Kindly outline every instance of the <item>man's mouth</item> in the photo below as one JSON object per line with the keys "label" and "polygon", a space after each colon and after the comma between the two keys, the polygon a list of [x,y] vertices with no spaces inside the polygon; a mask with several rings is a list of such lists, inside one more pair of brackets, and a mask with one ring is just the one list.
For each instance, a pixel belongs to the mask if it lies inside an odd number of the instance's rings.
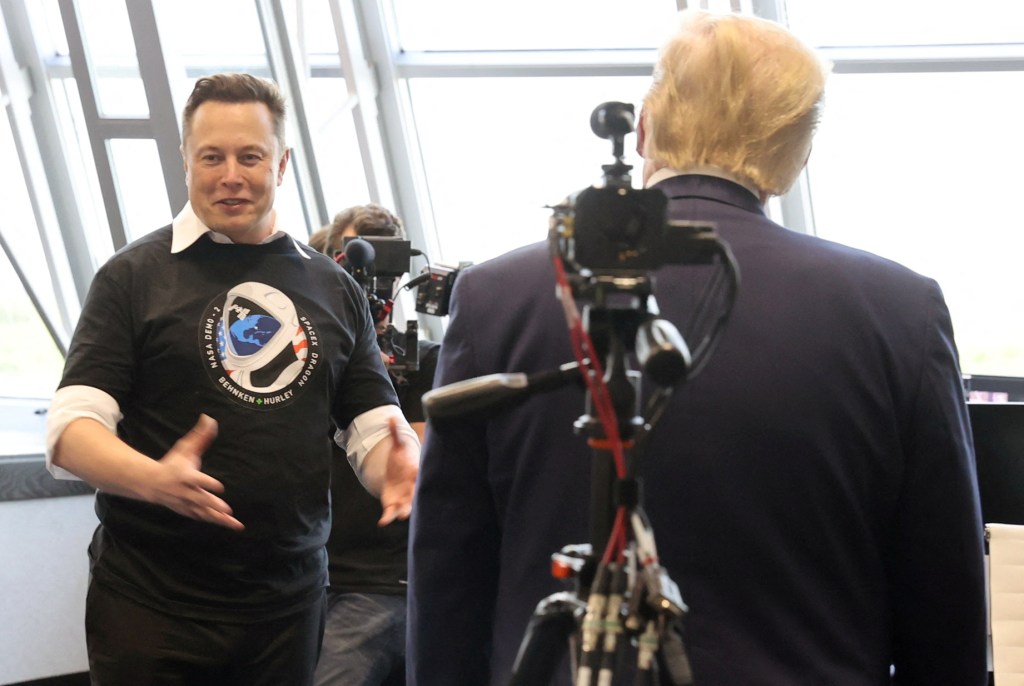
{"label": "man's mouth", "polygon": [[237,206],[245,203],[246,201],[242,199],[234,198],[229,198],[218,201],[218,204],[221,204],[229,206]]}

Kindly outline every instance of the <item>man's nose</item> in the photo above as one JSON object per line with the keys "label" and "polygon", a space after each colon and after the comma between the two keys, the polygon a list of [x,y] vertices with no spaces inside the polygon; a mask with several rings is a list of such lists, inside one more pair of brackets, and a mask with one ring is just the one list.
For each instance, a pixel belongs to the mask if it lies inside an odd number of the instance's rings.
{"label": "man's nose", "polygon": [[237,161],[229,158],[225,161],[221,182],[227,184],[239,184],[242,180],[242,165]]}

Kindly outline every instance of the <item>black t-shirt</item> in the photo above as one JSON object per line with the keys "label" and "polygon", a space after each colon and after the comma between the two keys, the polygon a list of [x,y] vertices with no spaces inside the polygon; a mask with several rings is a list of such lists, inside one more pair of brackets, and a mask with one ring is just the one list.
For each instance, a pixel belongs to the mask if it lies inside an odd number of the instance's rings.
{"label": "black t-shirt", "polygon": [[[327,545],[331,591],[375,593],[397,595],[406,593],[408,521],[396,521],[384,527],[377,526],[382,510],[379,500],[367,492],[351,469],[344,464],[344,452],[337,448],[338,457],[335,461],[331,489],[333,525]],[[421,396],[431,389],[440,346],[435,342],[419,340],[419,370],[392,377],[404,415],[410,423],[424,421]]]}
{"label": "black t-shirt", "polygon": [[398,400],[381,361],[365,296],[349,275],[331,260],[286,238],[259,245],[219,244],[204,236],[179,254],[170,253],[172,230],[168,226],[120,250],[95,276],[70,348],[61,384],[94,386],[113,396],[123,414],[117,435],[138,451],[158,460],[205,412],[219,422],[217,438],[203,457],[202,469],[225,484],[224,498],[246,528],[242,533],[184,517],[164,507],[100,492],[96,506],[101,525],[90,549],[93,578],[149,606],[181,615],[225,619],[284,614],[304,605],[327,583],[324,544],[329,533],[330,423],[346,427],[355,415]]}

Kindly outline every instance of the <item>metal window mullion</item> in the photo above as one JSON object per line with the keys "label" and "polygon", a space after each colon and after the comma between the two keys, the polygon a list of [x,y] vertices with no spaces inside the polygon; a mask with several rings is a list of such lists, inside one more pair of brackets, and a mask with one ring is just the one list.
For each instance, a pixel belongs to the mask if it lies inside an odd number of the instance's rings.
{"label": "metal window mullion", "polygon": [[99,112],[92,65],[85,47],[80,13],[77,0],[58,0],[70,54],[73,73],[76,81],[91,146],[99,184],[114,248],[119,249],[127,243],[125,220],[120,204],[106,137],[101,132],[98,124],[101,119]]}
{"label": "metal window mullion", "polygon": [[[30,80],[27,70],[23,72],[15,55],[15,47],[12,41],[0,46],[0,91],[6,94],[5,103],[14,143],[24,179],[51,287],[55,295],[56,313],[49,312],[37,296],[35,286],[21,267],[3,235],[4,227],[0,225],[0,239],[3,243],[3,249],[36,310],[61,353],[65,354],[79,304],[65,246],[57,240],[56,226],[57,222],[44,163],[35,137],[32,117]],[[14,24],[23,27],[28,23],[24,6],[15,7],[9,4],[6,10],[11,13]],[[4,15],[0,12],[0,35],[11,35]],[[72,303],[76,306],[74,315],[70,312]],[[54,314],[60,321],[60,327],[54,320]],[[24,227],[14,227],[14,230],[23,231]],[[17,34],[25,39],[25,34]]]}
{"label": "metal window mullion", "polygon": [[38,297],[30,281],[24,271],[20,266],[0,229],[0,250],[5,254],[22,285],[29,299],[62,356],[67,357],[67,334],[56,326]]}
{"label": "metal window mullion", "polygon": [[290,145],[297,153],[292,160],[292,166],[298,182],[307,229],[311,231],[327,223],[330,216],[327,209],[313,143],[309,129],[301,78],[280,0],[255,0],[272,75],[288,98],[299,139],[298,143]]}
{"label": "metal window mullion", "polygon": [[[400,54],[393,29],[396,25],[391,4],[386,0],[354,0],[365,51],[365,58],[375,69],[377,92],[378,125],[384,150],[383,155],[387,164],[389,183],[394,200],[393,208],[402,218],[411,242],[436,260],[440,259],[441,253],[420,144],[418,139],[407,80],[400,75],[395,60]],[[442,323],[438,317],[420,316],[419,321],[421,330],[434,340],[440,340],[443,335]],[[367,129],[373,123],[367,120]]]}
{"label": "metal window mullion", "polygon": [[377,105],[379,85],[364,55],[364,46],[359,34],[359,24],[354,8],[350,2],[339,0],[332,0],[330,5],[342,71],[345,82],[358,144],[371,200],[386,207],[396,207],[379,121],[380,114]]}
{"label": "metal window mullion", "polygon": [[167,59],[164,51],[152,0],[127,0],[127,10],[135,44],[140,76],[145,90],[149,113],[147,138],[153,138],[156,144],[172,217],[188,203],[188,194],[183,179],[183,166],[180,151],[181,140],[175,106],[173,100]]}

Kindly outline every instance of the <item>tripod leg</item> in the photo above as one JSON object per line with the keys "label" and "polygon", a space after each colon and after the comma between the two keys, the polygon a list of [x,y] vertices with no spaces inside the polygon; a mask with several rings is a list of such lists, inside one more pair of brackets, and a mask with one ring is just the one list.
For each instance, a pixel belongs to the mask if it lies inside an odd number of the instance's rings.
{"label": "tripod leg", "polygon": [[572,593],[558,593],[541,600],[532,617],[515,662],[512,677],[508,686],[537,686],[550,683],[560,661],[566,656],[571,635],[578,629],[580,620],[585,610],[585,604]]}

